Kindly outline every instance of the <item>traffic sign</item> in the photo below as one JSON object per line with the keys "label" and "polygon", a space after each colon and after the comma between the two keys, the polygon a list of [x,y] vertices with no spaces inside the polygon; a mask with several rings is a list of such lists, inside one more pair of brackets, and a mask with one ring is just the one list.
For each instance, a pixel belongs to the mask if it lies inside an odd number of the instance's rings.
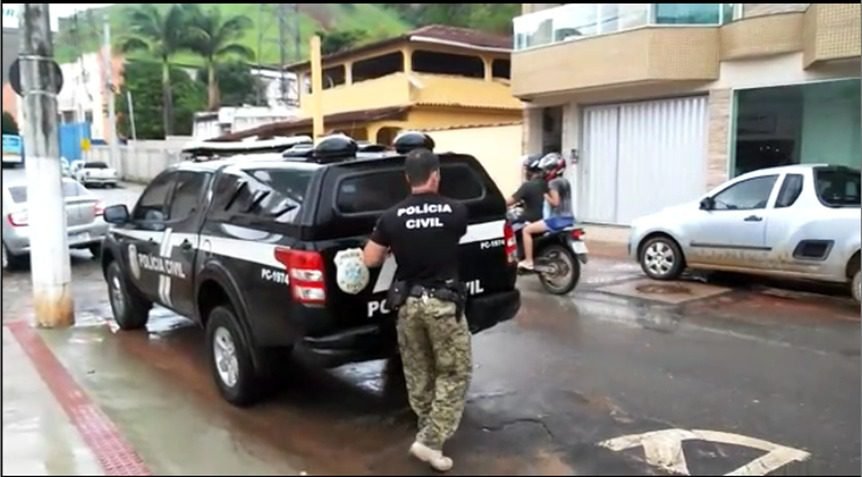
{"label": "traffic sign", "polygon": [[[9,71],[9,80],[14,91],[20,96],[23,96],[20,79],[20,58],[16,58],[10,66]],[[54,74],[57,79],[53,93],[58,94],[62,90],[63,82],[63,76],[62,71],[58,63],[52,59],[50,61]]]}

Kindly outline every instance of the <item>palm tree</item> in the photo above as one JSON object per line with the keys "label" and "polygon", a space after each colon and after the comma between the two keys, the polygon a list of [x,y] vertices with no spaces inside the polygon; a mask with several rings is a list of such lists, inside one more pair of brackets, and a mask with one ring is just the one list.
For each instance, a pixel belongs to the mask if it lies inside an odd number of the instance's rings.
{"label": "palm tree", "polygon": [[188,32],[189,4],[172,4],[164,15],[152,4],[142,4],[129,11],[129,34],[124,39],[122,46],[124,52],[139,51],[147,51],[161,61],[162,69],[163,111],[164,130],[166,135],[172,135],[174,128],[173,96],[171,91],[170,72],[170,60],[173,55],[183,50],[189,49]]}
{"label": "palm tree", "polygon": [[233,56],[248,60],[254,60],[254,52],[249,48],[237,42],[247,30],[253,26],[252,22],[247,16],[239,15],[223,19],[220,10],[216,7],[212,7],[203,12],[195,6],[194,10],[196,13],[193,17],[189,31],[190,42],[192,50],[204,58],[208,79],[208,108],[213,111],[219,107],[220,95],[218,80],[216,73],[218,61],[228,56]]}

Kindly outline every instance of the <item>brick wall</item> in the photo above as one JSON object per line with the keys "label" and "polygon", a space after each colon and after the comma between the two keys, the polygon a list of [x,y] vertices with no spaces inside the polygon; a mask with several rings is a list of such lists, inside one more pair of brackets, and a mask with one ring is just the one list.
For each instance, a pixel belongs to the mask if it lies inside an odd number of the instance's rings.
{"label": "brick wall", "polygon": [[747,18],[766,15],[789,12],[801,12],[806,10],[810,4],[808,3],[801,3],[797,4],[743,4],[743,17]]}
{"label": "brick wall", "polygon": [[732,91],[728,89],[716,89],[710,91],[708,102],[708,140],[706,186],[707,190],[719,185],[728,179],[728,171],[730,154],[729,147],[729,130],[731,123],[730,113],[732,96]]}

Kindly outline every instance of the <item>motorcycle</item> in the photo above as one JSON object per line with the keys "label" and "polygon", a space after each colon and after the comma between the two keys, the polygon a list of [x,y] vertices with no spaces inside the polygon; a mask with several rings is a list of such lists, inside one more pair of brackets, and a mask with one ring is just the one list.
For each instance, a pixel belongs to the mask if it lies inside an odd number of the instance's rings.
{"label": "motorcycle", "polygon": [[[534,263],[533,270],[527,270],[519,268],[519,274],[537,274],[545,290],[552,294],[561,295],[567,294],[575,288],[580,278],[581,270],[581,265],[588,263],[588,250],[586,245],[583,241],[584,231],[582,227],[574,225],[557,232],[548,232],[536,237],[533,242],[534,250]],[[518,261],[525,259],[523,246],[522,229],[528,224],[520,218],[523,209],[517,206],[510,209],[507,215],[516,238]]]}

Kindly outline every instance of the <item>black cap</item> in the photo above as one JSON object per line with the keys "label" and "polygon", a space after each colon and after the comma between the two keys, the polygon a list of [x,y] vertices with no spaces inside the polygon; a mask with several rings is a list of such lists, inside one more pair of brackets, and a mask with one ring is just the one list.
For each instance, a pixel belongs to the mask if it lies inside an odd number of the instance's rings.
{"label": "black cap", "polygon": [[313,158],[318,159],[329,159],[348,158],[355,157],[358,147],[357,143],[351,138],[342,134],[336,134],[321,139],[314,148],[313,154]]}
{"label": "black cap", "polygon": [[406,154],[414,149],[420,148],[424,148],[430,151],[434,151],[435,144],[432,138],[428,135],[424,133],[415,131],[408,131],[398,135],[394,140],[393,145],[397,153],[402,154]]}

